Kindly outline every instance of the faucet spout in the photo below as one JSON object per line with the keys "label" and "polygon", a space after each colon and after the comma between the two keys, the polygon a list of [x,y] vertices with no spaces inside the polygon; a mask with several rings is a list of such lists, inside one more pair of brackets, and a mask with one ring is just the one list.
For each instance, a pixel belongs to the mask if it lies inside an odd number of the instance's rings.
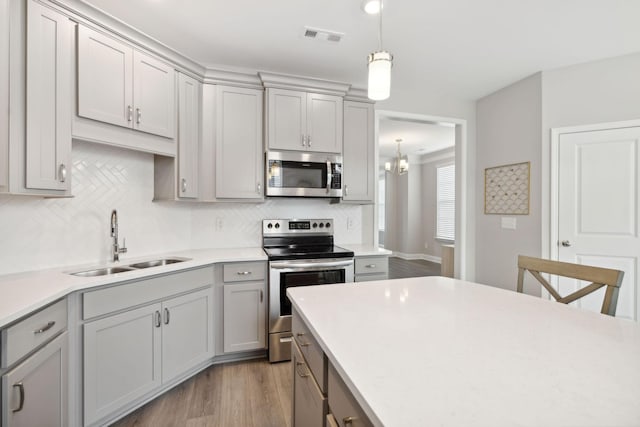
{"label": "faucet spout", "polygon": [[112,258],[114,262],[119,262],[119,254],[127,252],[126,243],[121,247],[119,246],[118,239],[118,219],[117,212],[114,208],[111,213],[110,224],[111,237],[113,238],[112,249]]}

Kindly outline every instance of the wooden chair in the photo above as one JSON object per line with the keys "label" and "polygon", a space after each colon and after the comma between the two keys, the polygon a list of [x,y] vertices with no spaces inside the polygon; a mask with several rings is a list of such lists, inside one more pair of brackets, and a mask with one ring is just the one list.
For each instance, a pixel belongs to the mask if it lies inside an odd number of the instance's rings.
{"label": "wooden chair", "polygon": [[[606,285],[605,295],[601,310],[603,314],[615,316],[618,295],[624,272],[617,270],[549,260],[519,255],[518,260],[518,273],[517,292],[522,293],[523,289],[524,274],[527,269],[558,302],[568,304],[593,292]],[[591,282],[591,284],[563,297],[540,274],[544,273],[582,280]]]}

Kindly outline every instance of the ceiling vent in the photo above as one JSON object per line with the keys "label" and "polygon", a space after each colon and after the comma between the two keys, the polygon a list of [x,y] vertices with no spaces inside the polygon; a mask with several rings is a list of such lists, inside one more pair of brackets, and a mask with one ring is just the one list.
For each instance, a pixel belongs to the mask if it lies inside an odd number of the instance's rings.
{"label": "ceiling vent", "polygon": [[333,31],[320,29],[309,27],[304,27],[303,37],[310,39],[335,43],[340,42],[344,36],[344,33]]}

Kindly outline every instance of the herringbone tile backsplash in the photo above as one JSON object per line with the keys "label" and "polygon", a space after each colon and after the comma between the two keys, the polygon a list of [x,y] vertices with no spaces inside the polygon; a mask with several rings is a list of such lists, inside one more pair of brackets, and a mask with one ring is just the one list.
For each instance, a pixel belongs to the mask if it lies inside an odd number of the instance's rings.
{"label": "herringbone tile backsplash", "polygon": [[[110,250],[109,222],[111,209],[118,209],[120,239],[125,238],[129,251],[123,259],[195,248],[256,247],[261,246],[261,220],[267,218],[334,218],[336,239],[337,243],[360,243],[362,239],[362,207],[342,204],[331,205],[325,200],[301,199],[270,199],[262,204],[153,202],[153,176],[154,164],[152,155],[94,144],[78,142],[73,147],[72,193],[75,197],[68,199],[49,199],[21,196],[0,195],[0,274],[87,263],[101,263],[109,260]],[[353,227],[347,230],[347,218],[353,218]]]}

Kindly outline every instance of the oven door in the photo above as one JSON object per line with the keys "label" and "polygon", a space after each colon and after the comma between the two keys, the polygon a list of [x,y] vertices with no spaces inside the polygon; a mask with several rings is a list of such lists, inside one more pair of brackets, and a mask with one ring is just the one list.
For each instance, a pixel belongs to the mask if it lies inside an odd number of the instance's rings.
{"label": "oven door", "polygon": [[269,263],[269,333],[291,331],[291,304],[286,295],[286,290],[290,287],[354,282],[354,259],[343,259],[303,260],[279,261],[273,261]]}

